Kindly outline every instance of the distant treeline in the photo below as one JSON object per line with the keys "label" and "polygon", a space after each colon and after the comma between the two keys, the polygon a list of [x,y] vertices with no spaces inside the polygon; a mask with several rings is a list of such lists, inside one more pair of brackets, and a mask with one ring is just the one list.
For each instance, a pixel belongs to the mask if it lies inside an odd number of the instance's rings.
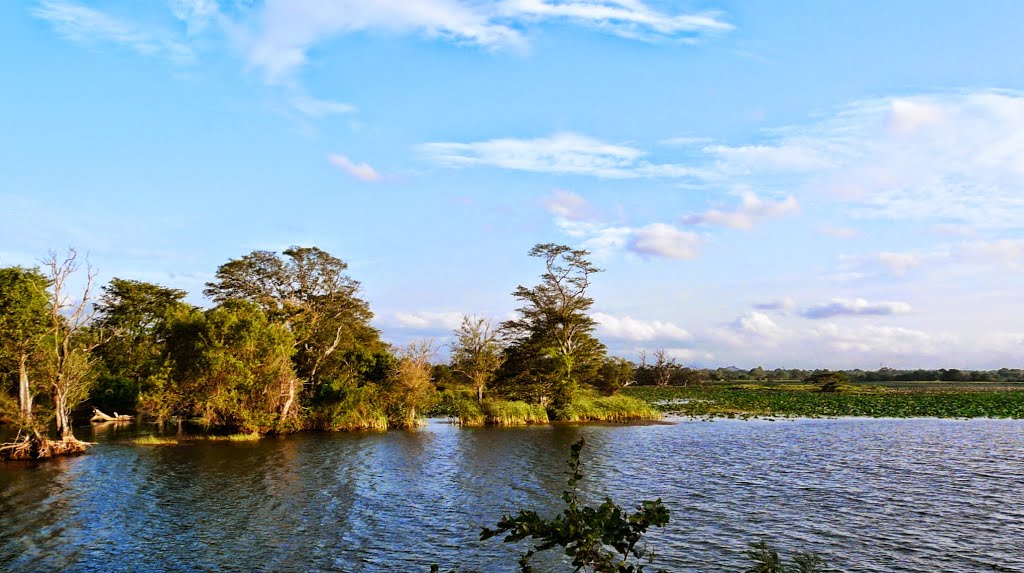
{"label": "distant treeline", "polygon": [[872,371],[858,369],[833,371],[825,369],[808,370],[777,368],[769,371],[759,366],[748,370],[731,367],[710,369],[692,368],[673,363],[665,365],[633,363],[634,372],[633,377],[635,385],[698,386],[709,382],[756,381],[774,382],[791,381],[801,382],[811,380],[831,372],[842,372],[853,383],[900,382],[950,382],[973,383],[1015,383],[1024,382],[1024,369],[1003,368],[996,370],[925,369],[901,370],[885,367]]}

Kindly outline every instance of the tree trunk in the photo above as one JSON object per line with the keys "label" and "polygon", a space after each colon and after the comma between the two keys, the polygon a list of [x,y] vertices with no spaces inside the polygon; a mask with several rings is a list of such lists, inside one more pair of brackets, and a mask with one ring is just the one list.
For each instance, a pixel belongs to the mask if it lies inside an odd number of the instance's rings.
{"label": "tree trunk", "polygon": [[19,361],[19,406],[22,417],[26,422],[31,420],[32,416],[32,398],[29,386],[29,380],[27,368],[27,364],[28,354],[21,354]]}
{"label": "tree trunk", "polygon": [[66,397],[58,385],[53,386],[53,396],[56,424],[56,432],[59,439],[65,441],[75,441],[71,424],[70,415],[66,403]]}
{"label": "tree trunk", "polygon": [[291,408],[296,396],[296,383],[298,381],[294,378],[290,378],[288,386],[287,397],[281,411],[280,419],[281,423],[287,420],[290,413]]}
{"label": "tree trunk", "polygon": [[482,403],[483,397],[483,385],[478,385],[477,387],[477,391],[478,403]]}

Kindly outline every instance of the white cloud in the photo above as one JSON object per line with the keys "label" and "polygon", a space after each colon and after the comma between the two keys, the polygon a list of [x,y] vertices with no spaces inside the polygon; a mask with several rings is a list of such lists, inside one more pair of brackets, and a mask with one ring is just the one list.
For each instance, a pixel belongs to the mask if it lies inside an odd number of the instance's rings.
{"label": "white cloud", "polygon": [[469,143],[449,142],[437,142],[420,145],[419,149],[440,164],[451,167],[487,166],[522,171],[589,176],[618,179],[649,177],[677,177],[696,176],[698,171],[685,166],[662,164],[653,164],[642,159],[646,152],[631,146],[604,142],[584,135],[564,131],[547,137],[528,139],[502,138]]}
{"label": "white cloud", "polygon": [[599,324],[597,331],[599,336],[615,339],[635,341],[650,341],[654,340],[671,341],[687,341],[693,337],[684,329],[671,322],[655,320],[639,320],[628,316],[620,317],[598,312],[591,315],[594,320]]}
{"label": "white cloud", "polygon": [[733,329],[740,332],[753,335],[764,338],[773,339],[780,337],[785,331],[778,326],[767,314],[759,312],[748,312],[734,321],[732,325]]}
{"label": "white cloud", "polygon": [[32,11],[34,16],[49,22],[57,33],[70,41],[90,45],[108,43],[126,47],[139,54],[163,58],[176,63],[182,64],[191,62],[196,57],[189,46],[166,35],[156,35],[143,30],[139,26],[119,19],[104,12],[74,3],[49,0],[44,0]]}
{"label": "white cloud", "polygon": [[296,96],[290,99],[290,104],[298,111],[310,117],[318,118],[333,115],[349,114],[356,112],[356,108],[353,104],[337,101],[319,99],[307,96]]}
{"label": "white cloud", "polygon": [[542,199],[542,203],[549,212],[556,217],[568,221],[590,221],[596,217],[596,212],[592,205],[583,197],[571,191],[556,189],[548,196]]}
{"label": "white cloud", "polygon": [[328,154],[328,160],[331,164],[345,172],[352,177],[364,182],[380,182],[384,177],[373,167],[367,163],[358,163],[354,162],[344,155],[331,153],[333,154]]}
{"label": "white cloud", "polygon": [[395,312],[393,316],[394,323],[399,327],[408,329],[419,330],[439,330],[452,331],[459,327],[463,319],[463,314],[459,312],[436,312],[425,311],[421,312]]}
{"label": "white cloud", "polygon": [[769,200],[762,200],[752,192],[747,191],[742,193],[740,206],[732,211],[725,211],[714,209],[709,210],[699,215],[684,217],[683,221],[689,224],[702,223],[725,226],[738,229],[751,229],[759,219],[779,217],[791,213],[798,212],[800,207],[795,197],[790,196],[783,200],[774,202]]}
{"label": "white cloud", "polygon": [[697,249],[701,242],[700,236],[695,233],[680,230],[671,225],[662,223],[653,223],[633,231],[632,238],[626,247],[631,251],[642,255],[675,259],[689,259],[696,258],[698,254]]}
{"label": "white cloud", "polygon": [[911,306],[904,302],[878,302],[872,303],[862,298],[849,299],[835,298],[829,302],[809,307],[801,313],[805,317],[815,319],[821,319],[844,315],[857,316],[906,314],[911,312]]}
{"label": "white cloud", "polygon": [[646,39],[669,38],[694,39],[703,34],[728,31],[733,27],[711,13],[669,14],[657,11],[638,0],[579,0],[575,1],[519,0],[480,2],[465,0],[374,0],[267,0],[257,14],[255,30],[240,28],[236,33],[251,66],[262,70],[270,83],[288,83],[295,70],[306,63],[309,48],[329,38],[361,31],[382,31],[395,34],[413,34],[491,49],[523,49],[527,44],[522,30],[529,24],[556,20],[605,31],[622,36]]}

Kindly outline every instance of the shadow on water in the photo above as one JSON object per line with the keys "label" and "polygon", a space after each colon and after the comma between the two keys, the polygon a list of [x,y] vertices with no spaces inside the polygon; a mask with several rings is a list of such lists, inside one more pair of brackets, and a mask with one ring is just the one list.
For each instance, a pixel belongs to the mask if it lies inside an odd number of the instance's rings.
{"label": "shadow on water", "polygon": [[588,441],[583,457],[586,476],[580,493],[593,502],[608,494],[624,505],[661,496],[672,512],[671,525],[651,535],[663,565],[673,571],[737,571],[745,543],[769,536],[781,549],[813,549],[828,553],[838,569],[859,571],[986,570],[993,564],[1024,571],[1024,479],[1024,423],[1019,421],[881,420],[803,420],[799,421],[695,422],[643,426],[549,425],[521,428],[457,428],[435,420],[417,431],[378,433],[308,433],[251,442],[205,442],[173,447],[138,447],[129,440],[152,429],[130,423],[77,430],[82,438],[99,442],[91,454],[38,464],[0,465],[0,571],[426,571],[433,562],[490,571],[515,571],[516,549],[494,541],[478,542],[479,529],[522,507],[549,514],[559,506],[568,447],[583,435]]}

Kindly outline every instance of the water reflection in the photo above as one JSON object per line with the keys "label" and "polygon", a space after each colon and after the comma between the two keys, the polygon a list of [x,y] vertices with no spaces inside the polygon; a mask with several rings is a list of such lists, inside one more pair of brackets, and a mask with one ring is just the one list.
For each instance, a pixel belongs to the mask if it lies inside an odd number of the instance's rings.
{"label": "water reflection", "polygon": [[623,503],[661,496],[674,515],[670,526],[654,535],[664,566],[674,571],[738,571],[743,544],[767,536],[783,548],[821,549],[841,569],[855,571],[982,571],[994,564],[1024,572],[1024,423],[1019,421],[869,420],[812,420],[791,422],[727,421],[636,426],[547,426],[513,429],[459,429],[439,422],[415,432],[331,434],[313,433],[241,443],[202,443],[177,447],[137,447],[126,441],[147,427],[121,424],[103,425],[82,436],[100,442],[91,455],[39,464],[0,466],[0,571],[426,571],[433,562],[492,571],[514,571],[515,549],[493,541],[478,542],[479,528],[520,507],[548,512],[557,507],[568,447],[582,435],[588,439],[583,495],[595,500],[608,493]]}

